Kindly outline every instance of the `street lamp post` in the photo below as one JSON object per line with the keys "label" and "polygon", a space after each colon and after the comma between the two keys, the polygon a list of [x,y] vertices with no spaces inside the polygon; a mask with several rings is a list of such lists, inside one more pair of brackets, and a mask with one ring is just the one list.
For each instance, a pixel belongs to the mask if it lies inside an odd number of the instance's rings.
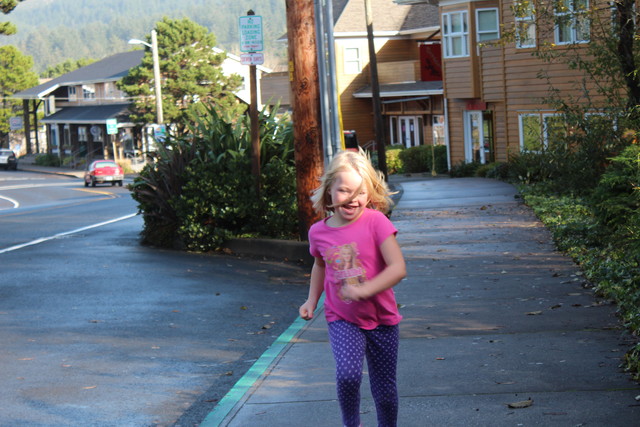
{"label": "street lamp post", "polygon": [[151,44],[141,40],[135,39],[129,40],[128,44],[142,44],[152,49],[153,68],[154,74],[154,86],[156,98],[156,102],[157,124],[163,124],[163,111],[161,94],[159,61],[157,41],[157,34],[155,28],[151,32]]}

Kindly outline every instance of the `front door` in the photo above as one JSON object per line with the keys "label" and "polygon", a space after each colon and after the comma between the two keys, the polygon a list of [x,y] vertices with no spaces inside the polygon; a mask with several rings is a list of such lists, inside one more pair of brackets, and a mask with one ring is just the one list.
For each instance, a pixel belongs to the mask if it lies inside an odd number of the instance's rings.
{"label": "front door", "polygon": [[400,128],[400,139],[405,147],[408,148],[419,145],[417,127],[417,122],[416,117],[408,116],[399,116]]}
{"label": "front door", "polygon": [[465,160],[467,163],[476,162],[482,164],[493,161],[493,125],[491,112],[475,111],[465,111],[464,116],[464,124],[465,130],[464,134],[465,142]]}

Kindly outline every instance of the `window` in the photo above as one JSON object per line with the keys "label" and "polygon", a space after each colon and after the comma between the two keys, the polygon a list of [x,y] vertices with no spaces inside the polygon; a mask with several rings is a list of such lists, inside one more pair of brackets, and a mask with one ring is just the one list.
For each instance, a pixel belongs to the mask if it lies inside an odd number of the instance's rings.
{"label": "window", "polygon": [[555,37],[556,43],[560,45],[565,44],[590,42],[590,22],[588,16],[589,3],[588,0],[558,0],[554,11],[556,20]]}
{"label": "window", "polygon": [[465,11],[446,13],[442,15],[443,23],[442,21],[443,34],[444,54],[445,58],[464,57],[469,56],[468,39],[468,29],[467,12]]}
{"label": "window", "polygon": [[95,89],[94,85],[82,85],[83,94],[83,98],[86,100],[91,100],[95,99]]}
{"label": "window", "polygon": [[71,101],[75,101],[77,98],[76,91],[76,87],[74,86],[69,86],[68,89],[68,100]]}
{"label": "window", "polygon": [[566,135],[566,125],[562,115],[550,113],[546,114],[523,114],[519,115],[519,123],[520,145],[521,151],[538,152],[542,151],[548,147],[560,138]]}
{"label": "window", "polygon": [[360,49],[356,47],[344,48],[344,74],[359,74],[361,71],[361,66]]}
{"label": "window", "polygon": [[85,126],[81,126],[79,127],[78,128],[78,141],[81,142],[86,142],[88,139],[87,133],[87,129]]}
{"label": "window", "polygon": [[105,97],[108,99],[121,99],[125,97],[125,94],[117,88],[116,84],[113,82],[107,82],[104,84],[104,88],[106,95]]}
{"label": "window", "polygon": [[536,152],[541,151],[543,146],[542,141],[542,133],[541,118],[539,114],[520,114],[519,119],[520,147],[521,151],[529,151]]}
{"label": "window", "polygon": [[490,9],[480,9],[476,10],[477,34],[477,42],[481,42],[491,40],[495,40],[500,38],[498,14],[498,8],[492,8]]}
{"label": "window", "polygon": [[543,114],[543,141],[545,148],[563,138],[566,134],[566,125],[563,116],[556,114]]}
{"label": "window", "polygon": [[514,4],[514,8],[516,31],[516,48],[530,48],[536,46],[536,30],[534,5],[532,1],[522,0],[517,0]]}

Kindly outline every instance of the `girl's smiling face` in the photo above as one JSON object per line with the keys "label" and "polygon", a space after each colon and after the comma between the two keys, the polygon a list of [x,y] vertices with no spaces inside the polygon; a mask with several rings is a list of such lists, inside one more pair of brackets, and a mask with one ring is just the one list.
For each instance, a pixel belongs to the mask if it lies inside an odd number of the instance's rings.
{"label": "girl's smiling face", "polygon": [[334,210],[334,214],[329,221],[329,225],[336,227],[342,226],[357,220],[364,211],[369,201],[366,185],[363,184],[363,178],[352,169],[346,169],[337,173],[330,189],[331,202]]}

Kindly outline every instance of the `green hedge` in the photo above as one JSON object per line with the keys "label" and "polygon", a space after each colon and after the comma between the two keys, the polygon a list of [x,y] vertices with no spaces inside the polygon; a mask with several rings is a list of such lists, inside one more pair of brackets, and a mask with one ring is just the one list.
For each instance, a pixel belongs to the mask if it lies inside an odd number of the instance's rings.
{"label": "green hedge", "polygon": [[[407,149],[400,145],[387,146],[385,150],[388,174],[417,173],[431,172],[435,166],[435,171],[440,174],[447,173],[448,171],[447,151],[446,146],[437,146],[425,145],[413,147]],[[377,168],[377,154],[375,151],[372,155],[372,162]],[[433,153],[435,153],[435,165],[433,161]]]}
{"label": "green hedge", "polygon": [[261,187],[259,193],[252,172],[250,127],[247,117],[236,122],[226,121],[217,114],[213,107],[209,107],[206,114],[189,124],[190,132],[186,137],[169,135],[166,141],[167,149],[160,147],[155,163],[146,166],[131,186],[133,198],[138,202],[145,222],[142,234],[143,242],[159,247],[182,248],[194,251],[218,250],[228,238],[248,236],[293,239],[298,236],[295,170],[291,122],[266,111],[260,113],[261,157]]}

